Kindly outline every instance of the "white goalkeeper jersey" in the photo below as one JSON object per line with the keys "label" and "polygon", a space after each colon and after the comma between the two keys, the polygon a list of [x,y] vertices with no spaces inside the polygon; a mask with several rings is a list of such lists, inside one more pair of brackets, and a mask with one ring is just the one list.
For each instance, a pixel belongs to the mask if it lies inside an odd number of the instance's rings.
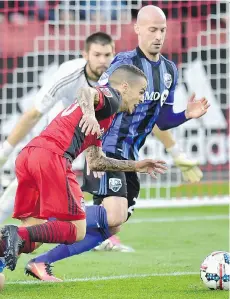
{"label": "white goalkeeper jersey", "polygon": [[83,87],[89,86],[88,82],[85,75],[85,67],[86,63],[85,59],[80,58],[72,60],[62,63],[54,75],[46,82],[43,85],[35,97],[35,102],[34,104],[36,109],[43,114],[47,114],[52,108],[52,114],[57,114],[48,118],[52,118],[55,116],[64,108],[70,105],[75,101],[78,90]]}

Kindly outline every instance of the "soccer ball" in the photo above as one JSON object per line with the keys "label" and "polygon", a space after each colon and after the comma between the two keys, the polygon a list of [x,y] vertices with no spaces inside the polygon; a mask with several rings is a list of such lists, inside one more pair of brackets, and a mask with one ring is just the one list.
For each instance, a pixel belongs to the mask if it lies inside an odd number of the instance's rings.
{"label": "soccer ball", "polygon": [[212,290],[218,290],[216,289],[225,290],[229,290],[230,288],[230,253],[222,251],[215,251],[217,252],[213,252],[205,258],[200,267],[200,275],[201,279],[208,288]]}

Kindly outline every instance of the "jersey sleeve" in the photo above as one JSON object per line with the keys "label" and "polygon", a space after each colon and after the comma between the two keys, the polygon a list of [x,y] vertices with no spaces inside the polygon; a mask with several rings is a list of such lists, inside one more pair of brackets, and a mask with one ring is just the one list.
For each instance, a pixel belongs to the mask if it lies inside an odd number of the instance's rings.
{"label": "jersey sleeve", "polygon": [[173,105],[174,103],[174,95],[178,79],[178,70],[175,64],[173,62],[172,64],[173,72],[173,76],[174,80],[172,86],[171,86],[169,94],[164,104]]}
{"label": "jersey sleeve", "polygon": [[96,108],[95,111],[97,119],[102,119],[106,117],[109,117],[117,113],[121,103],[121,98],[120,93],[116,90],[109,86],[100,86],[96,88],[99,92],[99,103]]}
{"label": "jersey sleeve", "polygon": [[102,142],[101,138],[97,138],[97,135],[96,134],[92,135],[91,134],[87,136],[86,135],[87,140],[86,144],[86,148],[87,148],[94,145],[94,146],[101,147],[102,147]]}
{"label": "jersey sleeve", "polygon": [[116,55],[107,71],[103,73],[98,82],[98,84],[102,86],[108,84],[108,80],[110,75],[119,67],[122,65],[127,64],[133,64],[132,59],[128,58],[125,53],[120,53]]}
{"label": "jersey sleeve", "polygon": [[79,74],[79,71],[75,69],[75,71],[69,70],[65,64],[64,62],[59,68],[56,72],[52,77],[51,79],[46,82],[45,83],[38,92],[35,98],[34,106],[40,113],[44,114],[48,112],[57,102],[64,98],[68,98],[69,95],[71,91],[74,87],[76,85],[74,85]]}

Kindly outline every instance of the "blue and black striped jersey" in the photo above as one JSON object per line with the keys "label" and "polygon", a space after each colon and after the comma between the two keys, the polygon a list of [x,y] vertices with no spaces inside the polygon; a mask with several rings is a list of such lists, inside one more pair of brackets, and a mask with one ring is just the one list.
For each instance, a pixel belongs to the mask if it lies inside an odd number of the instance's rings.
{"label": "blue and black striped jersey", "polygon": [[118,67],[125,64],[133,64],[142,70],[148,78],[148,86],[145,95],[145,101],[137,106],[133,114],[124,113],[118,113],[115,117],[110,128],[105,135],[103,139],[103,150],[121,156],[126,159],[138,159],[138,152],[143,145],[147,136],[152,130],[157,120],[158,115],[165,105],[173,105],[175,87],[177,82],[178,74],[175,64],[161,55],[159,60],[156,62],[150,61],[138,47],[132,51],[124,52],[117,54],[109,68],[101,77],[99,81],[100,86],[108,83],[109,75]]}

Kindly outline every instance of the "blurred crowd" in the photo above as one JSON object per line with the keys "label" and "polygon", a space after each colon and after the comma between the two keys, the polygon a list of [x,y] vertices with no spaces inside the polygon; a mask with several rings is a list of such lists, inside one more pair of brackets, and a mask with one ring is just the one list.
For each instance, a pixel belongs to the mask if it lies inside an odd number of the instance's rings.
{"label": "blurred crowd", "polygon": [[[127,17],[127,9],[128,1],[119,0],[109,1],[103,0],[87,1],[56,1],[54,0],[50,1],[46,0],[28,1],[18,1],[0,1],[0,6],[1,22],[5,19],[12,23],[24,24],[28,20],[37,19],[41,21],[45,20],[49,20],[53,21],[58,19],[60,20],[64,20],[67,18],[71,20],[97,20],[97,14],[104,20],[111,19],[109,20],[126,19]],[[138,1],[131,1],[135,3]]]}
{"label": "blurred crowd", "polygon": [[[184,18],[189,17],[206,16],[208,12],[215,15],[218,11],[217,10],[215,1],[165,1],[144,1],[136,0],[138,1],[110,0],[88,0],[82,1],[78,0],[74,1],[70,0],[59,1],[55,0],[50,1],[46,0],[22,1],[17,0],[11,1],[0,0],[0,22],[7,21],[14,24],[24,24],[29,20],[33,20],[35,19],[41,21],[47,20],[54,21],[64,21],[68,19],[72,21],[82,21],[86,20],[95,21],[100,17],[100,21],[105,21],[109,20],[114,21],[118,20],[125,21],[129,17],[135,18],[137,14],[137,9],[131,9],[130,7],[142,3],[142,5],[153,4],[162,7],[167,17],[176,18],[180,16]],[[225,14],[226,11],[226,5],[220,5],[220,11]],[[187,8],[191,5],[191,9]]]}

